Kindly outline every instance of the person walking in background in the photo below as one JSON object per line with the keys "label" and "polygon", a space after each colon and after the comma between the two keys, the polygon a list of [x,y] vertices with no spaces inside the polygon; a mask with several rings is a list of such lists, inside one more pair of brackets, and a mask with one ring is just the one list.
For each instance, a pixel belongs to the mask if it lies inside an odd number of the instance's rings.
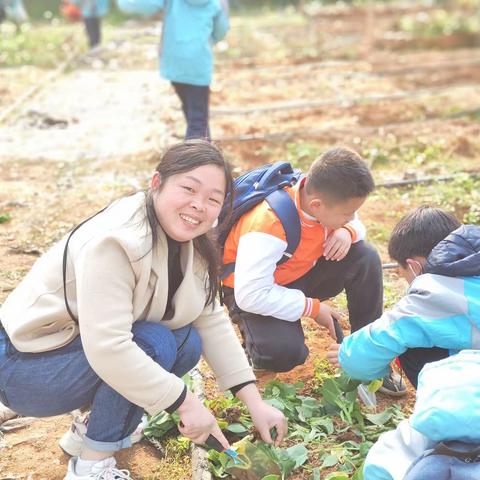
{"label": "person walking in background", "polygon": [[17,26],[24,22],[28,21],[28,15],[26,10],[23,4],[22,0],[0,0],[0,24],[6,19],[8,19],[15,23]]}
{"label": "person walking in background", "polygon": [[162,41],[160,49],[160,72],[163,77],[170,81],[181,102],[182,109],[187,125],[185,138],[211,138],[209,124],[209,108],[210,86],[213,74],[213,52],[212,45],[224,38],[229,28],[228,7],[228,1],[222,0],[118,0],[118,6],[127,13],[150,15],[164,9]]}
{"label": "person walking in background", "polygon": [[83,20],[90,50],[101,44],[101,19],[109,12],[109,0],[68,0],[63,3],[61,8],[63,15],[72,21],[78,21],[80,15]]}

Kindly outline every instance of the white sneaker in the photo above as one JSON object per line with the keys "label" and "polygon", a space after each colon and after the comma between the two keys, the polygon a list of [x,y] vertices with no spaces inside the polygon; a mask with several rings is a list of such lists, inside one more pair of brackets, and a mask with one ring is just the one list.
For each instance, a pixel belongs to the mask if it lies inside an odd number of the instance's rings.
{"label": "white sneaker", "polygon": [[[60,447],[68,454],[75,457],[80,455],[83,445],[83,439],[86,434],[89,416],[87,414],[84,418],[76,416],[70,428],[61,438],[59,442]],[[137,443],[142,440],[145,427],[148,425],[147,415],[145,413],[142,417],[141,421],[136,430],[130,435],[130,439],[133,444]]]}
{"label": "white sneaker", "polygon": [[77,458],[75,457],[69,460],[67,473],[63,480],[133,480],[128,470],[123,469],[121,470],[116,468],[116,461],[113,456],[94,464],[91,471],[88,475],[78,475],[75,470]]}

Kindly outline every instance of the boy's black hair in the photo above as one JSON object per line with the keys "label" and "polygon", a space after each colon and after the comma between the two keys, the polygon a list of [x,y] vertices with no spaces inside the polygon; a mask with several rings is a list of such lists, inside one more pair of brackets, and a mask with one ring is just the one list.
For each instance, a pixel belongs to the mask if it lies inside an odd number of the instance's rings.
{"label": "boy's black hair", "polygon": [[308,194],[317,193],[325,195],[327,202],[340,202],[349,200],[353,198],[365,198],[374,190],[375,186],[373,178],[367,165],[358,153],[350,149],[343,147],[337,147],[328,150],[313,162],[307,175],[306,190]]}
{"label": "boy's black hair", "polygon": [[407,265],[406,260],[415,256],[419,256],[427,258],[433,248],[453,231],[462,225],[454,215],[439,208],[431,207],[427,205],[423,205],[403,216],[393,229],[389,242],[388,251],[391,258],[396,261],[405,269]]}

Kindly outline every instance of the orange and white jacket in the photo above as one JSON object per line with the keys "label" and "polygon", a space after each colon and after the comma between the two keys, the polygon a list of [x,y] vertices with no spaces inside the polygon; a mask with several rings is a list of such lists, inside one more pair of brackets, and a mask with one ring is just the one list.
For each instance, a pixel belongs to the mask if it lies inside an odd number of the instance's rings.
{"label": "orange and white jacket", "polygon": [[[303,316],[314,318],[319,314],[320,300],[307,297],[301,290],[284,287],[308,272],[323,255],[325,242],[331,231],[300,209],[299,192],[305,181],[301,181],[296,185],[286,189],[296,204],[301,222],[301,237],[297,249],[289,260],[277,266],[277,263],[282,257],[287,245],[285,232],[279,219],[265,200],[239,219],[230,232],[224,246],[224,264],[235,262],[235,271],[224,280],[224,285],[233,288],[236,302],[240,309],[253,313],[273,317],[287,321],[295,321]],[[353,243],[365,238],[366,229],[357,217],[343,227],[351,233]]]}

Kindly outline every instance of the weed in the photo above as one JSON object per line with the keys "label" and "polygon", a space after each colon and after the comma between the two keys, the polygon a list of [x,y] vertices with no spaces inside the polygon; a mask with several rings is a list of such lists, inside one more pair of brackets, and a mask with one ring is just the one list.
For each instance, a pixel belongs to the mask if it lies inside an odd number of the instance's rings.
{"label": "weed", "polygon": [[414,15],[405,15],[399,21],[397,26],[399,30],[414,34],[415,35],[425,37],[433,37],[441,35],[451,35],[457,33],[475,34],[480,32],[480,16],[475,14],[471,15],[465,15],[465,12],[451,12],[442,9],[438,9],[430,12],[420,12]]}
{"label": "weed", "polygon": [[52,68],[59,64],[62,60],[66,59],[74,44],[76,43],[70,27],[60,24],[57,20],[56,24],[45,26],[39,25],[23,24],[17,32],[13,25],[7,23],[0,25],[0,33],[2,37],[2,48],[0,52],[0,64],[4,67],[13,67],[23,65],[33,65],[45,68]]}

